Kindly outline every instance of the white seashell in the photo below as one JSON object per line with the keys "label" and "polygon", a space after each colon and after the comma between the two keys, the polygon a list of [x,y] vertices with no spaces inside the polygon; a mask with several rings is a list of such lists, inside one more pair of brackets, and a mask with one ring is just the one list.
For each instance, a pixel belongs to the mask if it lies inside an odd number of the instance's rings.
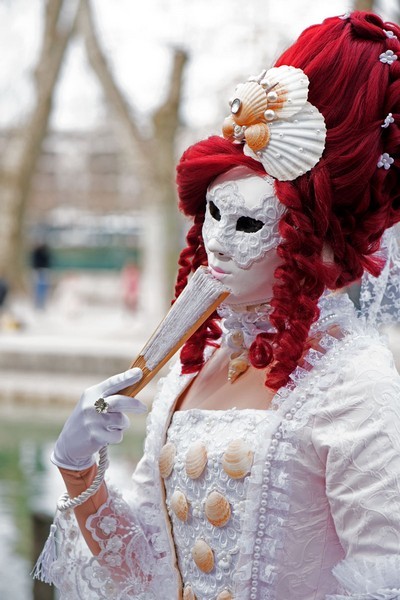
{"label": "white seashell", "polygon": [[228,501],[223,495],[216,491],[212,491],[208,496],[205,503],[205,514],[209,522],[213,525],[217,527],[223,527],[229,520],[231,516],[231,510],[230,505]]}
{"label": "white seashell", "polygon": [[246,82],[237,86],[235,93],[235,98],[231,106],[232,117],[237,124],[249,126],[262,120],[264,112],[268,107],[268,103],[266,93],[262,86],[255,82]]}
{"label": "white seashell", "polygon": [[233,596],[232,595],[228,590],[224,590],[217,596],[216,600],[233,600]]}
{"label": "white seashell", "polygon": [[308,171],[317,164],[322,155],[325,146],[326,128],[323,116],[317,109],[307,102],[302,110],[288,119],[275,121],[269,125],[270,131],[270,139],[267,147],[256,154],[245,144],[244,150],[245,154],[261,162],[269,175],[281,181],[293,180]]}
{"label": "white seashell", "polygon": [[254,453],[243,439],[237,439],[230,442],[222,458],[222,466],[224,470],[231,478],[236,479],[242,478],[250,471],[253,461]]}
{"label": "white seashell", "polygon": [[207,463],[207,451],[205,445],[201,441],[197,441],[191,445],[187,453],[185,466],[187,475],[192,479],[196,479],[201,476]]}
{"label": "white seashell", "polygon": [[214,556],[213,552],[207,543],[204,540],[198,539],[192,549],[192,556],[195,563],[200,570],[205,573],[209,573],[214,567]]}
{"label": "white seashell", "polygon": [[176,449],[175,445],[171,442],[167,442],[161,450],[159,458],[159,467],[160,473],[163,478],[167,478],[171,474],[173,467],[176,454]]}
{"label": "white seashell", "polygon": [[303,71],[294,67],[284,65],[279,67],[273,68],[267,71],[268,87],[273,89],[267,93],[268,105],[268,109],[275,110],[277,118],[288,118],[301,110],[306,102],[308,97],[309,80]]}
{"label": "white seashell", "polygon": [[171,497],[170,502],[170,506],[178,518],[182,521],[186,522],[188,517],[189,511],[189,505],[185,495],[179,490],[175,490]]}
{"label": "white seashell", "polygon": [[192,586],[185,586],[183,594],[183,600],[196,600],[196,597],[191,587]]}

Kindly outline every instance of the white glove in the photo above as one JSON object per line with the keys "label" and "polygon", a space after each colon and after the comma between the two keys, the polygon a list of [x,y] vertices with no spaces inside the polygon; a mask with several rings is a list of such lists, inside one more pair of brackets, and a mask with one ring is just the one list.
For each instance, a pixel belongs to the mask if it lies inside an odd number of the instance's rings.
{"label": "white glove", "polygon": [[[93,465],[95,461],[95,454],[102,447],[108,444],[116,444],[122,441],[124,431],[130,424],[128,417],[121,411],[139,414],[147,412],[147,406],[137,399],[115,393],[141,380],[143,374],[141,368],[133,368],[112,377],[86,390],[71,415],[66,422],[56,442],[51,459],[54,464],[60,467],[71,470],[83,470]],[[100,413],[96,411],[95,402],[100,399],[100,406],[105,403],[101,399],[106,399],[106,412]]]}

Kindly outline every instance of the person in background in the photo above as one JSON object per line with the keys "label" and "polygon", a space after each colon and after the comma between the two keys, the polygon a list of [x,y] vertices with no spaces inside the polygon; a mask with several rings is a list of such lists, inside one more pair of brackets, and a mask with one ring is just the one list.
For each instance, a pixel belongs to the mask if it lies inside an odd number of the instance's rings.
{"label": "person in background", "polygon": [[3,308],[4,308],[7,296],[8,296],[9,291],[9,287],[7,281],[4,277],[0,276],[0,313]]}
{"label": "person in background", "polygon": [[36,308],[41,310],[45,309],[50,288],[50,274],[49,274],[51,266],[51,252],[49,247],[45,242],[41,242],[34,246],[31,252],[31,266],[34,276],[34,304]]}
{"label": "person in background", "polygon": [[140,279],[140,272],[136,264],[132,262],[127,262],[124,266],[121,273],[121,278],[123,298],[124,304],[127,309],[131,311],[135,311],[137,307]]}

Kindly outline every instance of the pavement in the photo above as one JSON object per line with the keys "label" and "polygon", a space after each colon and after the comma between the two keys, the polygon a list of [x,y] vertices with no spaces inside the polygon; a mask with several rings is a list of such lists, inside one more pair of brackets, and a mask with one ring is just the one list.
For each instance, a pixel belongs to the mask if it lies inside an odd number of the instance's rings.
{"label": "pavement", "polygon": [[[30,298],[17,297],[10,300],[0,316],[0,404],[4,415],[31,411],[38,416],[55,414],[68,413],[86,388],[126,369],[139,353],[152,331],[145,309],[132,310],[127,308],[117,293],[104,295],[99,292],[96,297],[77,296],[70,302],[71,294],[53,294],[44,310],[35,309]],[[147,403],[151,402],[156,382],[152,382],[137,396]]]}

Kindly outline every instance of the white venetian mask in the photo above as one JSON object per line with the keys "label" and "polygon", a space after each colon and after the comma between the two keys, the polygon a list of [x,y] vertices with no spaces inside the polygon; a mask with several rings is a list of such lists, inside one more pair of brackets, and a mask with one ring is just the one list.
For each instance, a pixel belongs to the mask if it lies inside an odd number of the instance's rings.
{"label": "white venetian mask", "polygon": [[280,239],[278,229],[279,221],[284,212],[284,207],[278,200],[275,193],[272,177],[266,176],[258,176],[248,169],[244,168],[235,168],[215,180],[207,192],[207,206],[203,230],[203,237],[206,245],[212,239],[217,240],[223,252],[230,256],[238,266],[244,269],[248,268],[272,248],[277,247]]}
{"label": "white venetian mask", "polygon": [[248,168],[238,167],[218,177],[210,186],[207,193],[207,205],[203,231],[203,237],[209,265],[213,275],[224,282],[231,290],[229,304],[250,303],[271,298],[275,269],[281,261],[275,252],[280,240],[278,228],[280,219],[284,212],[285,208],[276,197],[272,178],[256,174]]}

